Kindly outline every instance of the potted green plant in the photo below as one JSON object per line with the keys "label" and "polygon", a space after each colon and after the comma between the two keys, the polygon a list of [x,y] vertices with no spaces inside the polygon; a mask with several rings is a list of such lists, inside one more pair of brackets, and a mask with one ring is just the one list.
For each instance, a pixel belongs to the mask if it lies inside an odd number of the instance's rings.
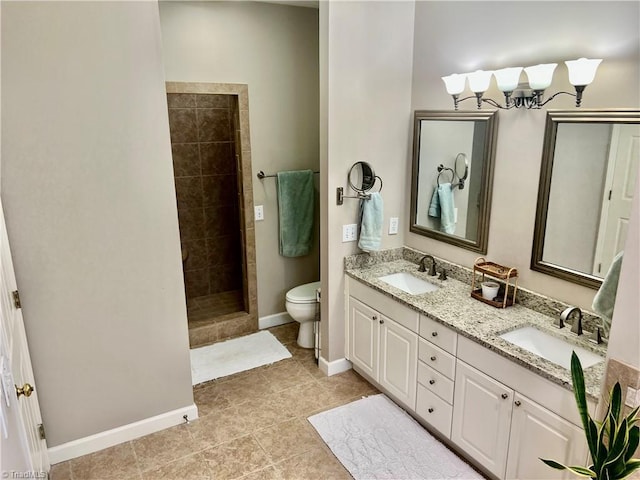
{"label": "potted green plant", "polygon": [[562,470],[567,469],[579,476],[588,477],[599,480],[619,480],[627,477],[640,468],[640,459],[632,457],[640,443],[640,427],[634,424],[638,421],[637,415],[640,407],[635,408],[625,417],[622,399],[622,390],[620,385],[617,381],[610,394],[610,399],[607,410],[602,422],[594,421],[588,413],[583,370],[578,356],[573,351],[571,361],[571,371],[576,402],[585,433],[588,446],[593,464],[588,467],[578,466],[567,466],[552,460],[540,459],[547,465],[553,468]]}

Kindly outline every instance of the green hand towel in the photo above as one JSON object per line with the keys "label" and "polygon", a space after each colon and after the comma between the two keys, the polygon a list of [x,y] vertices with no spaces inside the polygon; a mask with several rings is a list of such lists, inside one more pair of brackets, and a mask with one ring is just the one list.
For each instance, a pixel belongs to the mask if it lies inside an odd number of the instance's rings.
{"label": "green hand towel", "polygon": [[311,251],[314,216],[314,191],[313,172],[309,169],[308,170],[277,172],[277,191],[279,214],[279,254],[286,257],[295,257],[307,255]]}

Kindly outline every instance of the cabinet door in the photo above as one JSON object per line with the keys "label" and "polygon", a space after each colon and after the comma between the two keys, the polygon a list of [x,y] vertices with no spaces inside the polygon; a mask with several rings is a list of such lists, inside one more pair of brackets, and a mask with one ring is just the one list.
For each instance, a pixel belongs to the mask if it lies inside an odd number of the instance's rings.
{"label": "cabinet door", "polygon": [[350,361],[373,379],[378,381],[378,354],[379,324],[380,314],[366,305],[350,296],[349,301],[349,347]]}
{"label": "cabinet door", "polygon": [[413,410],[415,410],[417,358],[418,335],[384,316],[380,315],[379,323],[380,327],[380,365],[379,380],[380,384],[399,400]]}
{"label": "cabinet door", "polygon": [[500,478],[504,478],[509,440],[509,434],[514,392],[509,388],[462,362],[458,360],[456,371],[452,431],[451,440],[489,471]]}
{"label": "cabinet door", "polygon": [[588,455],[588,450],[583,430],[516,392],[512,416],[511,437],[507,465],[507,479],[551,479],[574,478],[567,472],[553,469],[545,465],[539,458],[552,459],[567,465],[583,465]]}

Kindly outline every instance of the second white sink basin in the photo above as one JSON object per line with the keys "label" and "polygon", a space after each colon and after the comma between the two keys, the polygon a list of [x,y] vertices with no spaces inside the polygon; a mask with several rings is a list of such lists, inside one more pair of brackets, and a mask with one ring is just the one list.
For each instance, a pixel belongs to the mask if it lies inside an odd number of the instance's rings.
{"label": "second white sink basin", "polygon": [[423,280],[407,272],[402,272],[379,277],[380,280],[401,290],[412,295],[416,295],[436,291],[439,287],[429,282]]}
{"label": "second white sink basin", "polygon": [[526,350],[565,368],[570,370],[571,355],[572,351],[576,352],[583,368],[585,369],[598,363],[604,361],[604,358],[596,354],[578,346],[573,345],[561,339],[530,326],[528,326],[500,335],[501,338]]}

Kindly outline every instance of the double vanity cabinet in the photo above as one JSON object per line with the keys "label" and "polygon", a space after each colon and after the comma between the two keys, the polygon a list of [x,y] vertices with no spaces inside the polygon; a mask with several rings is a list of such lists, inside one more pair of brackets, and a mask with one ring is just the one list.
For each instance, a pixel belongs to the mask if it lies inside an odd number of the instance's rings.
{"label": "double vanity cabinet", "polygon": [[[371,381],[433,433],[484,471],[497,478],[524,479],[569,478],[566,471],[553,470],[542,463],[538,457],[553,459],[569,465],[585,465],[588,460],[588,451],[574,399],[573,392],[486,348],[469,334],[464,335],[419,311],[411,308],[347,275],[346,284],[348,316],[346,324],[346,356],[352,363],[355,370]],[[595,411],[595,402],[590,400],[590,411]]]}

